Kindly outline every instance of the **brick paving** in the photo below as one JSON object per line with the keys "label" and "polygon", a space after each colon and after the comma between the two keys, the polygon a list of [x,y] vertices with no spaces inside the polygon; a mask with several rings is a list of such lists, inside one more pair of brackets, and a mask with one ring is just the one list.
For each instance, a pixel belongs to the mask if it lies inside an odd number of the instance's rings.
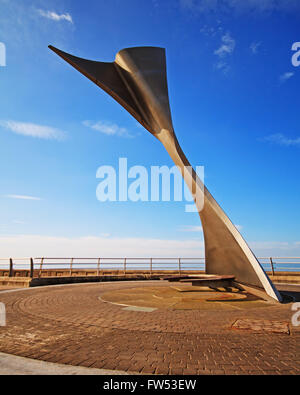
{"label": "brick paving", "polygon": [[300,374],[300,328],[289,325],[290,333],[275,333],[263,331],[233,330],[231,325],[238,320],[265,320],[291,323],[291,304],[280,305],[274,304],[254,309],[238,309],[186,310],[160,309],[150,312],[124,310],[124,306],[103,302],[100,296],[107,292],[139,287],[167,286],[165,282],[142,282],[99,283],[39,288],[9,293],[0,292],[0,302],[5,303],[7,312],[7,327],[0,327],[0,351],[2,352],[35,359],[71,365],[132,372],[160,374]]}
{"label": "brick paving", "polygon": [[5,290],[12,290],[17,288],[18,287],[15,288],[10,286],[0,285],[0,291]]}
{"label": "brick paving", "polygon": [[237,329],[245,330],[258,331],[264,331],[276,333],[284,333],[289,334],[290,332],[289,328],[290,326],[288,322],[277,321],[269,320],[250,320],[246,319],[240,320],[239,318],[232,326],[232,328]]}

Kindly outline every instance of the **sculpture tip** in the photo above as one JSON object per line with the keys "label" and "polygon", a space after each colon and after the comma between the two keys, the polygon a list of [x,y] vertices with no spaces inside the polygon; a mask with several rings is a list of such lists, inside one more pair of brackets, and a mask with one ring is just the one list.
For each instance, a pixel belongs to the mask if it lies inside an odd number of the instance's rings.
{"label": "sculpture tip", "polygon": [[59,52],[58,48],[55,47],[51,45],[48,45],[48,48],[53,51],[55,52]]}
{"label": "sculpture tip", "polygon": [[54,52],[58,55],[62,57],[65,56],[70,56],[69,54],[51,45],[48,45],[48,48]]}

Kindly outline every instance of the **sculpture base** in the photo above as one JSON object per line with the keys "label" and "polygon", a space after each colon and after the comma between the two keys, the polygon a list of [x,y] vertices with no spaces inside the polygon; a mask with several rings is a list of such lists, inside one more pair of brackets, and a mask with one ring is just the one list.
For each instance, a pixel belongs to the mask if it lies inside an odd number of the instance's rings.
{"label": "sculpture base", "polygon": [[126,308],[130,306],[135,308],[144,309],[151,309],[151,311],[158,309],[183,310],[242,310],[268,306],[275,301],[267,300],[246,290],[234,290],[230,291],[222,290],[213,290],[207,287],[200,287],[187,284],[175,283],[176,284],[154,287],[144,287],[125,289],[104,293],[101,297],[101,301],[123,306]]}

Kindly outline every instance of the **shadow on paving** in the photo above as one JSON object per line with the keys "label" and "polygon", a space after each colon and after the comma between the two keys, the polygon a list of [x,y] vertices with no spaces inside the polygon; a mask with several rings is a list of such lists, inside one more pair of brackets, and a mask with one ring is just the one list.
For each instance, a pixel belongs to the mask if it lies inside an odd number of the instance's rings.
{"label": "shadow on paving", "polygon": [[300,286],[297,284],[294,285],[290,284],[276,284],[276,288],[279,290],[281,295],[282,295],[284,304],[288,303],[299,302],[300,300]]}

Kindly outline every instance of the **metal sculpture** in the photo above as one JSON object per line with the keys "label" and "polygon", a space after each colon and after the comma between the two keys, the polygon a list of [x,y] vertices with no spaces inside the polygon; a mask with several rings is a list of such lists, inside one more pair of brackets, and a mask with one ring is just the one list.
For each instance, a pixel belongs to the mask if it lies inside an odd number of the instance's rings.
{"label": "metal sculpture", "polygon": [[111,63],[93,61],[79,58],[64,52],[52,46],[48,47],[114,98],[120,104],[147,130],[161,142],[181,172],[189,188],[193,194],[202,224],[204,234],[206,274],[230,274],[235,276],[236,280],[243,284],[264,289],[267,294],[276,300],[281,302],[282,298],[257,259],[239,232],[206,188],[194,170],[186,171],[186,169],[192,169],[178,142],[173,127],[169,102],[166,69],[165,49],[156,47],[137,47],[124,49],[117,53],[115,61]]}

